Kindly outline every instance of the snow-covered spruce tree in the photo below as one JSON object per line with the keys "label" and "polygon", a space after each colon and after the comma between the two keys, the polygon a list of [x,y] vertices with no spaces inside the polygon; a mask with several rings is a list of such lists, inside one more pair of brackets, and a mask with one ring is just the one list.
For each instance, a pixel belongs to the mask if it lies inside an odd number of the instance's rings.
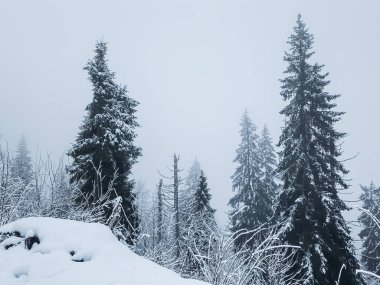
{"label": "snow-covered spruce tree", "polygon": [[14,158],[13,157],[12,168],[12,175],[18,177],[23,181],[25,185],[29,184],[30,181],[32,177],[33,168],[32,167],[32,161],[29,154],[29,149],[28,151],[26,140],[24,135],[23,135],[20,140],[16,150],[16,154]]}
{"label": "snow-covered spruce tree", "polygon": [[207,179],[205,175],[203,170],[201,170],[199,175],[198,182],[194,195],[194,214],[197,215],[204,215],[209,221],[209,219],[214,220],[213,216],[215,212],[215,210],[211,207],[210,203],[211,197],[210,190],[208,187]]}
{"label": "snow-covered spruce tree", "polygon": [[197,186],[193,198],[194,199],[191,223],[188,229],[188,249],[186,261],[189,277],[204,280],[203,271],[203,266],[211,266],[207,263],[213,262],[208,257],[210,256],[210,252],[216,249],[216,243],[209,240],[216,229],[216,224],[214,215],[215,211],[210,204],[211,197],[210,190],[208,187],[207,179],[203,171],[201,169],[199,176]]}
{"label": "snow-covered spruce tree", "polygon": [[[380,275],[380,229],[371,216],[364,212],[359,216],[359,222],[362,224],[363,228],[359,234],[360,237],[363,241],[363,249],[361,260],[365,268],[365,269],[378,275]],[[363,208],[369,211],[375,218],[380,219],[380,188],[376,188],[372,182],[368,187],[366,186],[361,186],[363,192],[360,197],[360,198],[363,203]]]}
{"label": "snow-covered spruce tree", "polygon": [[[250,231],[256,229],[269,220],[272,211],[271,208],[271,201],[269,196],[262,186],[261,178],[262,174],[260,166],[260,158],[258,150],[258,136],[256,133],[256,128],[249,117],[246,110],[242,117],[240,134],[241,138],[241,142],[236,152],[236,157],[234,161],[238,165],[232,177],[234,195],[228,203],[232,208],[229,215],[231,226],[231,231],[236,233],[243,230]],[[235,245],[239,248],[251,238],[250,234],[239,235],[239,238],[235,239]],[[252,245],[253,241],[246,243]]]}
{"label": "snow-covered spruce tree", "polygon": [[196,159],[195,159],[188,172],[185,183],[185,187],[187,191],[192,193],[192,196],[195,192],[195,191],[197,188],[199,177],[201,170],[199,161]]}
{"label": "snow-covered spruce tree", "polygon": [[268,194],[271,200],[271,205],[274,205],[278,191],[278,186],[275,180],[275,169],[277,168],[276,153],[268,130],[266,126],[264,126],[258,144],[258,148],[260,159],[260,165],[263,174],[262,179],[262,186]]}
{"label": "snow-covered spruce tree", "polygon": [[201,171],[200,164],[197,160],[194,160],[188,172],[188,174],[185,180],[184,187],[183,191],[180,191],[179,204],[181,211],[181,222],[186,228],[191,219],[192,213],[194,206],[194,198],[195,192],[197,188],[199,176]]}
{"label": "snow-covered spruce tree", "polygon": [[356,270],[359,266],[354,254],[349,230],[342,216],[341,211],[349,209],[338,195],[338,188],[347,189],[348,186],[342,177],[348,172],[337,158],[342,154],[338,142],[346,134],[335,131],[334,124],[339,121],[342,113],[333,110],[336,105],[334,101],[339,95],[332,95],[325,91],[325,87],[330,83],[327,79],[328,74],[322,72],[323,65],[308,63],[312,54],[313,38],[299,15],[293,32],[289,39],[290,49],[285,54],[284,60],[289,64],[285,72],[286,76],[281,82],[282,86],[281,96],[288,104],[281,112],[285,117],[285,126],[280,137],[279,144],[283,148],[280,154],[280,161],[278,169],[283,185],[280,195],[277,211],[278,221],[281,225],[279,235],[281,244],[297,245],[301,247],[297,256],[298,260],[290,270],[294,273],[298,272],[299,276],[304,278],[304,284],[323,285],[336,283],[342,268],[339,284],[352,285],[363,283],[362,279],[356,275]]}
{"label": "snow-covered spruce tree", "polygon": [[189,247],[189,242],[191,242],[191,237],[187,235],[192,233],[189,230],[189,229],[193,222],[194,215],[194,208],[195,202],[194,198],[198,183],[198,181],[201,169],[200,168],[200,163],[195,159],[189,170],[182,189],[179,193],[179,201],[180,221],[181,243],[182,256],[186,256],[187,252],[187,248]]}
{"label": "snow-covered spruce tree", "polygon": [[20,183],[18,189],[12,193],[14,201],[17,201],[17,216],[22,217],[32,214],[30,213],[36,214],[37,213],[36,209],[39,208],[41,211],[42,198],[41,200],[42,193],[40,193],[36,184],[37,183],[34,169],[27,145],[26,140],[24,134],[20,140],[16,150],[15,155],[12,159],[11,164],[11,176],[14,183],[18,179]]}
{"label": "snow-covered spruce tree", "polygon": [[[126,241],[131,244],[138,230],[138,217],[135,202],[136,197],[133,191],[134,181],[130,179],[131,169],[141,154],[141,149],[133,144],[136,136],[135,128],[139,126],[136,120],[135,113],[138,102],[127,95],[126,87],[115,84],[115,74],[109,70],[106,58],[107,46],[105,42],[101,41],[96,44],[94,59],[89,61],[84,69],[88,72],[90,80],[93,86],[93,101],[86,107],[87,113],[75,143],[68,154],[74,159],[69,171],[71,178],[71,182],[77,182],[85,200],[91,204],[107,191],[111,183],[113,188],[110,194],[110,199],[122,198],[121,204],[122,208],[122,223],[128,231]],[[111,206],[106,212],[106,220],[112,213]],[[99,170],[103,179],[99,180]]]}

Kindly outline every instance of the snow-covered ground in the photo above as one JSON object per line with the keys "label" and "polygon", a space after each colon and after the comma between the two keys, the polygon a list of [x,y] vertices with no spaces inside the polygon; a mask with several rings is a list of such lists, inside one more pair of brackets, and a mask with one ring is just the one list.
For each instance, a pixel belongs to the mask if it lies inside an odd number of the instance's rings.
{"label": "snow-covered ground", "polygon": [[[182,278],[177,274],[135,254],[116,239],[112,233],[106,226],[99,224],[92,224],[73,221],[49,218],[25,218],[0,227],[0,233],[11,233],[18,232],[21,237],[12,236],[5,239],[0,234],[0,285],[18,284],[39,285],[74,285],[78,284],[105,285],[152,285],[156,284],[175,285],[205,285],[206,283]],[[25,248],[25,238],[37,235],[41,243],[34,243],[30,251]]]}

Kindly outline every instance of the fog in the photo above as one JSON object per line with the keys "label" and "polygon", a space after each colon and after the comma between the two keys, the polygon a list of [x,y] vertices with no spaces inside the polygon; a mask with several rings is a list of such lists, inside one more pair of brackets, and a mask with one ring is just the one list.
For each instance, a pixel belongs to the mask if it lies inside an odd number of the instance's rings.
{"label": "fog", "polygon": [[[337,129],[348,133],[342,146],[344,153],[343,159],[355,158],[347,161],[352,194],[341,196],[346,200],[355,200],[360,192],[359,184],[380,183],[378,172],[380,165],[380,137],[378,133],[378,110],[380,102],[378,91],[380,56],[380,5],[378,1],[240,1],[192,1],[188,0],[138,1],[13,1],[1,0],[0,5],[0,133],[13,149],[23,133],[34,156],[37,152],[48,153],[58,159],[74,141],[85,113],[84,108],[92,99],[91,86],[83,67],[92,56],[96,41],[102,38],[109,43],[109,66],[116,74],[117,81],[128,85],[129,94],[140,102],[137,115],[140,125],[136,144],[142,147],[143,155],[133,169],[133,176],[148,190],[154,189],[159,177],[158,170],[168,175],[173,153],[179,153],[183,179],[194,158],[198,159],[208,178],[219,221],[225,222],[228,201],[232,194],[230,177],[234,171],[233,159],[239,142],[240,118],[246,107],[259,132],[266,123],[276,144],[284,121],[279,112],[284,105],[280,94],[280,79],[285,68],[283,57],[297,14],[301,13],[306,23],[315,37],[315,60],[325,65],[325,71],[330,72],[329,92],[342,94],[338,101],[338,110],[346,112]],[[354,212],[348,215],[348,219],[357,219]]]}

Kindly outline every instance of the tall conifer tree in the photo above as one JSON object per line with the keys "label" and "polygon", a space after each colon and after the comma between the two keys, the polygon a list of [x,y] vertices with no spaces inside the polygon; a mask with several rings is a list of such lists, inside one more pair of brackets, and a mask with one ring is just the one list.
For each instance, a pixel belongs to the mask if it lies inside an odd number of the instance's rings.
{"label": "tall conifer tree", "polygon": [[[130,234],[126,241],[131,244],[138,229],[138,217],[135,202],[136,198],[133,192],[134,181],[130,179],[131,170],[141,153],[141,149],[133,144],[136,136],[135,128],[139,126],[136,120],[135,113],[138,102],[127,95],[126,87],[115,84],[115,74],[109,70],[106,57],[107,47],[105,42],[101,41],[96,44],[94,59],[89,61],[84,69],[88,72],[90,80],[93,86],[93,101],[86,107],[87,113],[75,143],[68,154],[74,159],[69,171],[71,175],[71,182],[78,182],[80,189],[89,202],[94,202],[111,187],[115,190],[110,193],[110,199],[122,197],[123,218],[122,222]],[[113,209],[106,209],[106,219],[111,215]],[[96,169],[101,170],[101,179]]]}
{"label": "tall conifer tree", "polygon": [[373,217],[366,213],[362,213],[359,217],[359,221],[363,226],[363,228],[359,234],[360,237],[363,241],[363,250],[361,260],[365,268],[365,269],[378,275],[380,275],[380,227],[375,222],[373,218],[380,219],[380,188],[376,188],[372,182],[369,186],[361,186],[363,192],[360,197],[363,203],[363,208],[369,211]]}
{"label": "tall conifer tree", "polygon": [[216,229],[215,215],[215,209],[212,208],[210,204],[211,198],[210,190],[208,186],[207,179],[202,169],[200,171],[196,188],[193,194],[193,201],[194,199],[192,214],[193,215],[189,229],[189,236],[188,251],[186,262],[186,266],[191,276],[200,279],[204,279],[202,267],[212,262],[209,257],[216,246],[215,241],[211,239],[212,235]]}
{"label": "tall conifer tree", "polygon": [[258,147],[260,159],[260,166],[262,170],[263,175],[262,176],[262,184],[265,192],[267,192],[271,200],[271,205],[274,205],[276,198],[278,190],[278,186],[275,180],[275,169],[277,168],[276,153],[268,130],[266,126],[264,126],[258,143]]}
{"label": "tall conifer tree", "polygon": [[[21,138],[17,147],[15,156],[12,161],[11,166],[11,174],[14,182],[18,185],[12,194],[15,199],[17,205],[19,216],[25,216],[29,215],[32,210],[33,206],[37,207],[41,205],[41,194],[37,189],[36,181],[34,179],[34,172],[32,164],[32,160],[28,149],[26,140],[24,134]],[[29,202],[33,200],[33,204]]]}
{"label": "tall conifer tree", "polygon": [[181,218],[181,226],[186,228],[181,231],[186,233],[186,229],[191,221],[193,213],[194,205],[194,198],[195,192],[197,188],[199,176],[201,171],[200,164],[197,160],[194,160],[192,165],[189,170],[185,182],[184,188],[179,194],[179,204],[181,215],[180,220]]}
{"label": "tall conifer tree", "polygon": [[289,103],[281,112],[286,118],[279,144],[283,148],[279,155],[281,159],[278,169],[283,182],[283,188],[280,195],[277,213],[282,226],[280,230],[281,243],[301,246],[291,272],[305,279],[304,284],[322,285],[335,284],[342,268],[339,284],[350,285],[362,284],[362,279],[355,274],[358,266],[351,243],[350,232],[342,216],[341,211],[349,209],[338,195],[338,189],[348,189],[343,177],[348,172],[337,158],[342,154],[338,142],[346,134],[335,131],[334,126],[340,119],[342,112],[333,111],[336,105],[334,101],[339,95],[332,95],[325,91],[325,87],[330,83],[327,79],[328,74],[322,72],[323,65],[309,63],[312,54],[313,36],[306,27],[299,15],[293,32],[289,39],[290,49],[285,54],[284,59],[288,66],[285,72],[286,76],[281,82],[282,86],[281,96]]}
{"label": "tall conifer tree", "polygon": [[211,197],[210,190],[208,187],[207,179],[205,175],[203,170],[201,170],[199,175],[198,182],[194,195],[194,213],[197,215],[201,215],[207,217],[213,217],[215,210],[211,207],[210,203]]}
{"label": "tall conifer tree", "polygon": [[[232,177],[233,183],[233,189],[236,193],[228,203],[232,208],[230,215],[231,228],[232,232],[249,231],[255,230],[268,221],[271,214],[270,199],[265,191],[261,181],[262,177],[262,171],[260,167],[261,160],[258,150],[258,136],[256,133],[256,127],[252,122],[248,115],[246,110],[242,117],[240,134],[241,138],[241,142],[236,152],[236,157],[234,161],[238,165]],[[238,236],[235,244],[239,249],[245,242],[251,238],[251,235],[247,234]],[[253,241],[247,244],[252,244]]]}
{"label": "tall conifer tree", "polygon": [[191,202],[187,200],[192,200],[197,187],[199,177],[201,169],[200,163],[199,163],[197,159],[195,159],[192,164],[188,172],[188,174],[185,181],[185,188],[183,192],[182,199],[189,207],[189,202]]}
{"label": "tall conifer tree", "polygon": [[33,173],[32,165],[32,161],[29,154],[29,149],[28,151],[26,140],[24,134],[21,138],[17,147],[16,154],[13,161],[12,166],[12,175],[13,175],[21,179],[25,185],[29,183],[32,177],[32,171]]}

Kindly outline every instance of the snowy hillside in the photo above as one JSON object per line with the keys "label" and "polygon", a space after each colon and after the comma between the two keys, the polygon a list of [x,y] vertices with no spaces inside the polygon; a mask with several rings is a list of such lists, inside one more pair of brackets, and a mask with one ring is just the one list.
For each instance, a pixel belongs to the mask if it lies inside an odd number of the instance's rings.
{"label": "snowy hillside", "polygon": [[[177,274],[137,255],[132,252],[118,241],[106,226],[99,224],[91,224],[73,221],[48,218],[26,218],[0,227],[0,284],[56,285],[77,284],[106,285],[110,284],[137,285],[171,284],[176,285],[199,285],[207,283],[182,278]],[[30,251],[25,247],[31,246]]]}

